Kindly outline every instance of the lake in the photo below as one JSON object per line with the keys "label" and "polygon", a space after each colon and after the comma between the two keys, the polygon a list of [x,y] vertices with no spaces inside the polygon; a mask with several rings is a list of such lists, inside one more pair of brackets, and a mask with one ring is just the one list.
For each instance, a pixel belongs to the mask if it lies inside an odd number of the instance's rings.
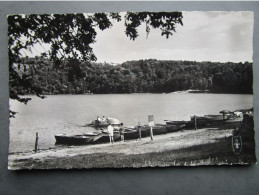
{"label": "lake", "polygon": [[172,93],[168,94],[119,94],[97,95],[50,95],[45,99],[41,99],[35,96],[25,96],[33,99],[26,105],[10,99],[10,109],[17,112],[16,118],[10,120],[10,141],[9,152],[20,152],[31,151],[34,149],[35,137],[37,131],[39,135],[39,149],[46,149],[63,146],[55,145],[55,134],[63,133],[76,134],[95,131],[95,129],[90,127],[85,127],[85,125],[90,123],[98,116],[106,116],[116,118],[123,122],[125,126],[130,126],[135,125],[139,122],[142,124],[148,124],[148,115],[154,115],[154,119],[155,123],[165,123],[164,120],[189,120],[191,115],[217,114],[223,109],[233,111],[239,109],[247,109],[253,107],[253,95],[227,94],[210,94],[203,93],[199,94],[189,93]]}

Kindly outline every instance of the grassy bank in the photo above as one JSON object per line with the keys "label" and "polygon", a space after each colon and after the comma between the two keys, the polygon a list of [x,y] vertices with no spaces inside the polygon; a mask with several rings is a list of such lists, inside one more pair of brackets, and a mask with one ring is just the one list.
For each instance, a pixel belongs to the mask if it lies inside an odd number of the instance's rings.
{"label": "grassy bank", "polygon": [[[196,130],[185,130],[169,134],[155,136],[152,142],[149,137],[141,140],[135,140],[124,142],[118,142],[114,144],[104,144],[88,146],[69,147],[61,150],[43,151],[36,154],[14,154],[9,156],[9,168],[14,169],[47,169],[60,168],[64,169],[75,168],[111,168],[134,167],[179,166],[212,165],[247,164],[251,164],[256,162],[255,151],[255,143],[253,137],[253,125],[242,124],[239,122],[227,123],[222,125],[203,128]],[[232,151],[232,137],[234,128],[237,134],[242,135],[243,140],[243,144],[241,153],[237,155]]]}
{"label": "grassy bank", "polygon": [[75,168],[114,168],[131,167],[135,167],[178,166],[212,165],[219,165],[242,164],[249,164],[257,162],[256,161],[255,157],[251,152],[247,152],[248,146],[238,155],[235,155],[232,150],[231,138],[218,140],[216,143],[206,144],[180,149],[174,150],[164,151],[156,153],[134,154],[126,155],[122,153],[116,153],[112,154],[108,153],[100,153],[85,155],[77,155],[72,157],[52,158],[43,161],[37,160],[32,160],[28,159],[20,161],[21,165],[21,168],[46,169],[60,168],[64,169]]}

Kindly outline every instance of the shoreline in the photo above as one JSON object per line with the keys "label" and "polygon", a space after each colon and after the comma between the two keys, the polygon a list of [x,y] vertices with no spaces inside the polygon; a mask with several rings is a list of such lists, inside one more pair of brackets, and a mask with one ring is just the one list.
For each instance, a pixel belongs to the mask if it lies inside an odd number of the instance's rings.
{"label": "shoreline", "polygon": [[253,151],[248,153],[246,150],[252,151],[248,143],[244,142],[244,151],[238,156],[233,153],[231,138],[233,134],[233,130],[236,126],[240,125],[240,121],[218,127],[207,127],[196,130],[183,130],[176,132],[155,136],[152,142],[149,136],[140,140],[131,140],[124,142],[119,141],[112,144],[109,143],[83,146],[71,146],[64,148],[40,151],[39,153],[25,153],[9,154],[8,161],[8,168],[12,170],[27,169],[66,169],[75,168],[79,169],[84,168],[114,168],[133,167],[135,168],[161,166],[159,167],[172,166],[189,166],[212,165],[249,164],[257,162],[253,155]]}
{"label": "shoreline", "polygon": [[[192,90],[188,89],[190,90],[177,91],[167,92],[154,93],[150,92],[128,93],[82,93],[76,94],[72,93],[64,94],[41,94],[44,96],[67,95],[132,95],[153,94],[164,94],[162,95],[169,94],[224,94],[241,95],[253,95],[253,93],[236,93],[218,92],[208,91],[208,90],[203,92],[202,90]],[[33,94],[24,94],[19,96],[33,96],[38,97],[37,95]]]}

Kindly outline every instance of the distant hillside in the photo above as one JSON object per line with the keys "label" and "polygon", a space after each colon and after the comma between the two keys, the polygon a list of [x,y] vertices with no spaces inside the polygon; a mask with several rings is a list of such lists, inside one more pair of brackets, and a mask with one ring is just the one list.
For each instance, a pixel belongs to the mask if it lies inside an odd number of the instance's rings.
{"label": "distant hillside", "polygon": [[[198,90],[208,90],[213,93],[242,93],[253,94],[252,86],[253,80],[252,63],[234,63],[230,62],[226,63],[186,61],[171,61],[151,60],[128,61],[119,65],[114,66],[109,64],[93,63],[88,62],[80,63],[73,61],[68,62],[65,66],[55,67],[49,59],[39,58],[23,58],[17,65],[17,71],[24,77],[33,80],[34,86],[42,89],[43,94],[77,94],[92,93],[96,94],[119,93],[166,93],[191,89]],[[27,89],[17,88],[18,94],[31,94]]]}

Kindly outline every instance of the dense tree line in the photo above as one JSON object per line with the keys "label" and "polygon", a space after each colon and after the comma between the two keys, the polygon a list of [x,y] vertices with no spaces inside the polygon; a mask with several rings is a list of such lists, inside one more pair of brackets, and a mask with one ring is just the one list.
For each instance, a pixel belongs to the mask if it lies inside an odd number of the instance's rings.
{"label": "dense tree line", "polygon": [[[150,60],[129,61],[117,65],[113,65],[105,63],[85,62],[80,62],[76,60],[71,60],[66,62],[66,66],[57,67],[48,59],[40,57],[34,58],[22,58],[16,65],[16,70],[21,76],[30,80],[36,88],[40,88],[43,95],[52,94],[79,94],[92,93],[96,94],[119,93],[166,93],[191,89],[204,91],[208,90],[213,93],[244,93],[253,94],[252,86],[253,80],[252,63],[235,63],[229,62],[225,63],[186,61],[165,61],[149,59]],[[30,88],[16,86],[13,90],[18,94],[33,94]],[[18,68],[19,65],[24,68]]]}

